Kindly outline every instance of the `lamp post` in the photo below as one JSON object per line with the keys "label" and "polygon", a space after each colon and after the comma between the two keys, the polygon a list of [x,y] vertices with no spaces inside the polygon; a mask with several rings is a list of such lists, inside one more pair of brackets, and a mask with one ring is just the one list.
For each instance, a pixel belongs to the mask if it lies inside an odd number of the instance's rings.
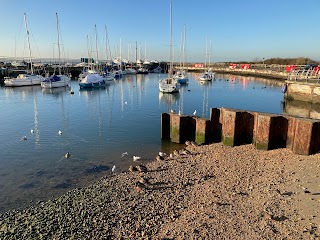
{"label": "lamp post", "polygon": [[265,70],[266,68],[264,61],[265,58],[263,58],[263,63]]}

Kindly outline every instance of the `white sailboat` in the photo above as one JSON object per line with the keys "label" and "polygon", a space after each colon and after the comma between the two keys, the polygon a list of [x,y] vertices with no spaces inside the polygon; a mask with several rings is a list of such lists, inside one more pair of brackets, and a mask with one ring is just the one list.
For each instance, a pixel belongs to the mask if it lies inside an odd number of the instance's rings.
{"label": "white sailboat", "polygon": [[178,83],[176,79],[173,76],[173,63],[172,40],[172,0],[170,0],[170,66],[167,78],[159,80],[159,88],[160,92],[167,93],[172,93],[179,92],[180,87],[180,83]]}
{"label": "white sailboat", "polygon": [[5,86],[15,87],[16,86],[25,86],[40,85],[41,81],[45,79],[44,78],[43,76],[34,74],[33,64],[32,59],[32,55],[31,51],[29,33],[28,26],[26,17],[26,13],[24,13],[24,19],[26,32],[27,36],[29,52],[30,68],[31,73],[24,73],[20,74],[16,77],[12,78],[5,78],[4,82]]}
{"label": "white sailboat", "polygon": [[80,88],[91,88],[104,87],[106,84],[106,75],[101,74],[99,67],[98,52],[97,35],[96,24],[95,26],[96,46],[96,56],[97,62],[96,69],[93,68],[93,64],[91,62],[91,69],[87,71],[87,75],[86,73],[81,79],[80,77],[78,81]]}
{"label": "white sailboat", "polygon": [[71,79],[70,78],[70,77],[61,73],[61,67],[60,60],[61,56],[60,49],[60,38],[58,14],[56,12],[56,28],[57,32],[58,48],[58,74],[55,74],[55,73],[47,78],[44,79],[41,83],[41,87],[44,88],[52,88],[63,87],[68,86]]}
{"label": "white sailboat", "polygon": [[188,83],[188,79],[187,72],[186,74],[184,63],[185,65],[185,49],[186,31],[185,27],[184,25],[184,30],[182,35],[181,38],[180,56],[180,67],[179,71],[176,72],[173,77],[181,84],[186,84]]}
{"label": "white sailboat", "polygon": [[[200,81],[212,81],[215,77],[215,72],[212,72],[212,69],[210,67],[210,55],[209,57],[209,69],[202,74],[198,79]],[[205,64],[205,68],[207,68],[207,57],[208,53],[207,46],[207,39],[206,42],[206,49]],[[210,42],[210,46],[209,51],[211,51],[211,40]]]}
{"label": "white sailboat", "polygon": [[111,55],[110,53],[110,58],[108,57],[110,52],[110,49],[108,35],[107,26],[105,26],[106,48],[106,56],[107,62],[105,67],[102,73],[103,75],[106,79],[106,81],[113,81],[115,77],[114,73],[110,71],[109,71],[107,63],[109,62],[109,59],[111,59]]}

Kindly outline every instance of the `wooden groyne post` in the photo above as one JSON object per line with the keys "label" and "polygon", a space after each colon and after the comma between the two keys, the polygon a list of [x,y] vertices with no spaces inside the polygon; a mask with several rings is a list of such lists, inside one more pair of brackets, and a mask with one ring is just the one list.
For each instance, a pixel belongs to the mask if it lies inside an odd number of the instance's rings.
{"label": "wooden groyne post", "polygon": [[171,139],[172,142],[183,143],[188,140],[197,142],[199,144],[206,144],[218,142],[223,142],[224,145],[233,146],[237,146],[245,144],[254,144],[256,149],[267,150],[282,148],[287,148],[291,150],[296,154],[307,155],[318,153],[320,150],[320,121],[283,115],[278,115],[224,108],[211,108],[210,119],[202,118],[196,116],[180,115],[176,113],[163,113],[161,121],[161,137],[164,139]]}

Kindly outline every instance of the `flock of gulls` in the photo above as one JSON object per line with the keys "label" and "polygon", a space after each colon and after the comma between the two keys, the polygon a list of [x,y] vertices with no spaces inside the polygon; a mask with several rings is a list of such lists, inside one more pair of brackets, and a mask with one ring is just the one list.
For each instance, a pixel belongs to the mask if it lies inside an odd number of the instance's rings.
{"label": "flock of gulls", "polygon": [[[187,149],[183,149],[179,151],[178,150],[174,150],[171,154],[170,152],[168,158],[166,153],[160,151],[156,157],[156,160],[161,161],[159,160],[163,160],[166,158],[172,159],[176,156],[181,155],[187,155],[192,154]],[[147,172],[147,168],[143,165],[142,164],[135,166],[131,165],[129,168],[129,171],[134,172],[134,171],[143,172]],[[134,163],[135,162],[140,161],[142,157],[133,155],[132,159]],[[191,141],[186,141],[185,145],[189,145],[198,146],[195,142]],[[71,156],[70,152],[66,152],[64,155],[65,158],[70,158]],[[116,169],[116,165],[113,165],[112,169],[111,167],[111,172],[114,173]],[[138,185],[145,184],[147,180],[145,178],[142,182],[141,180]],[[121,153],[121,157],[124,157],[128,155],[128,152]],[[28,140],[27,136],[23,136],[21,140]],[[32,128],[29,132],[33,135],[34,134],[34,130]],[[59,130],[57,135],[61,135],[63,134],[61,130]],[[193,114],[194,115],[196,115],[196,109]],[[141,186],[137,186],[137,188],[141,188]]]}
{"label": "flock of gulls", "polygon": [[[27,136],[23,136],[22,139],[23,140],[27,140],[28,139]],[[30,132],[33,136],[34,133],[34,130],[32,129],[31,128]],[[62,131],[59,130],[58,133],[58,135],[62,135]]]}
{"label": "flock of gulls", "polygon": [[[67,158],[68,158],[72,155],[68,152],[66,153],[65,153],[64,157]],[[27,140],[28,139],[27,136],[24,136],[20,139],[23,140]],[[30,132],[32,136],[34,133],[34,129],[31,129]],[[58,132],[58,135],[62,135],[62,131],[60,129]]]}

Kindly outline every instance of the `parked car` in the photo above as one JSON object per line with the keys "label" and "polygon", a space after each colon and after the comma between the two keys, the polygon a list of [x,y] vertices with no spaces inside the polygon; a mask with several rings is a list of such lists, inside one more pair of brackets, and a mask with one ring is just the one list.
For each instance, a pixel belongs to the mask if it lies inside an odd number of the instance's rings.
{"label": "parked car", "polygon": [[311,70],[315,68],[316,67],[318,67],[318,64],[314,63],[309,63],[311,64],[307,64],[304,69],[307,70],[311,69]]}

